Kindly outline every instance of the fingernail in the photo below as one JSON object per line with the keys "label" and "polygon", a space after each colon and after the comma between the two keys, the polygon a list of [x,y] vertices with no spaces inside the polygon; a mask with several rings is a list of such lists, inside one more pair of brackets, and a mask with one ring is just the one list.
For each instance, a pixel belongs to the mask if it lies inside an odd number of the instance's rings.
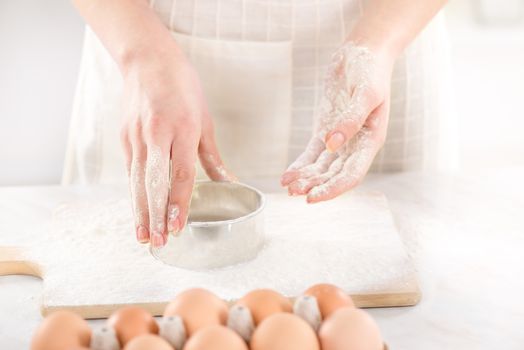
{"label": "fingernail", "polygon": [[159,248],[164,246],[166,242],[163,234],[159,232],[153,232],[152,236],[151,237],[151,245],[156,248]]}
{"label": "fingernail", "polygon": [[180,212],[179,207],[176,205],[170,205],[168,208],[168,218],[167,227],[168,231],[170,234],[174,234],[178,233],[179,228],[178,219],[177,221]]}
{"label": "fingernail", "polygon": [[137,227],[136,234],[138,242],[143,243],[147,243],[149,240],[149,233],[147,229],[142,225],[140,225]]}
{"label": "fingernail", "polygon": [[331,137],[327,140],[326,145],[326,147],[328,151],[332,153],[338,150],[346,141],[345,135],[340,132],[336,132],[331,135]]}

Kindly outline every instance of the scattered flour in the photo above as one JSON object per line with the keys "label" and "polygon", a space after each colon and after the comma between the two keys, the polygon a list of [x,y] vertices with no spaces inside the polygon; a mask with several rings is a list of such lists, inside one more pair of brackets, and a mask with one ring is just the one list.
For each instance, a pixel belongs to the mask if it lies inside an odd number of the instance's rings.
{"label": "scattered flour", "polygon": [[169,301],[180,291],[192,287],[208,288],[226,300],[238,299],[250,290],[263,287],[272,288],[288,296],[296,296],[313,284],[322,282],[336,284],[348,292],[362,294],[407,288],[415,276],[413,267],[403,248],[384,198],[379,195],[363,195],[356,193],[312,206],[283,194],[268,195],[265,212],[267,240],[263,249],[255,259],[244,264],[214,270],[192,271],[166,265],[153,258],[146,247],[135,242],[131,206],[123,190],[121,198],[109,198],[103,191],[96,200],[69,203],[60,207],[55,211],[52,229],[35,236],[33,255],[43,268],[43,302],[45,307],[118,304]]}

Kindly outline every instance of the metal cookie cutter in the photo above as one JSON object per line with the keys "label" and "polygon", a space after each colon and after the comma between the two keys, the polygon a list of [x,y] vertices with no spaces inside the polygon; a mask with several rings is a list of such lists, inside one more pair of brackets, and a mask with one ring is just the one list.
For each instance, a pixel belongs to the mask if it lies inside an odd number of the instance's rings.
{"label": "metal cookie cutter", "polygon": [[196,183],[193,191],[189,214],[188,223],[184,229],[175,237],[169,235],[167,244],[161,248],[150,247],[151,254],[166,264],[189,269],[206,269],[217,268],[240,263],[254,259],[264,244],[264,224],[263,211],[265,203],[264,195],[256,189],[240,183],[228,182],[216,182],[207,181]]}

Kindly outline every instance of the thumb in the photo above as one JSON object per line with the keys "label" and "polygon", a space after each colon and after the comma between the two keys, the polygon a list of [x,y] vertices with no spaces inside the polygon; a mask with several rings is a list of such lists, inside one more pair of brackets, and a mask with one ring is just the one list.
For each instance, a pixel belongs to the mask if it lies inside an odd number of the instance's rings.
{"label": "thumb", "polygon": [[226,169],[220,155],[212,130],[205,130],[202,135],[199,146],[199,156],[202,167],[211,180],[216,181],[237,181],[236,177]]}
{"label": "thumb", "polygon": [[326,149],[330,152],[335,152],[338,150],[357,134],[363,126],[370,114],[377,108],[378,104],[374,98],[364,91],[360,91],[354,95],[351,102],[346,110],[340,113],[342,115],[336,116],[342,120],[334,126],[335,127],[327,132],[324,140],[326,144]]}

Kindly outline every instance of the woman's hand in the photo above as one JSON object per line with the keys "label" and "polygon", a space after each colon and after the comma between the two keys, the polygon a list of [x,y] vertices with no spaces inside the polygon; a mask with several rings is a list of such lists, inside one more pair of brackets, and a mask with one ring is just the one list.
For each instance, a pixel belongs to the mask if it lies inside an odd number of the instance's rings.
{"label": "woman's hand", "polygon": [[74,0],[75,5],[111,55],[121,72],[124,80],[124,123],[121,134],[121,138],[126,158],[136,226],[137,239],[143,243],[150,241],[154,247],[163,246],[167,240],[167,232],[177,233],[185,226],[194,180],[197,155],[210,178],[214,180],[227,180],[232,178],[224,168],[214,140],[213,127],[196,73],[182,53],[169,30],[146,0],[135,1],[113,0]]}
{"label": "woman's hand", "polygon": [[122,143],[126,157],[135,221],[137,240],[142,243],[150,242],[155,247],[161,247],[167,242],[167,232],[175,234],[183,228],[186,222],[195,176],[195,164],[198,156],[204,169],[212,180],[229,180],[233,177],[225,170],[214,139],[213,123],[209,115],[197,74],[181,52],[173,51],[151,56],[144,60],[136,60],[124,70],[124,122],[121,134]]}
{"label": "woman's hand", "polygon": [[283,175],[281,181],[282,185],[288,187],[288,192],[292,195],[307,195],[307,202],[317,202],[331,199],[353,188],[360,183],[366,174],[375,156],[384,143],[388,121],[391,73],[393,62],[392,56],[386,52],[376,51],[348,42],[337,51],[334,55],[326,77],[323,97],[319,106],[313,135],[304,152],[290,166]]}

